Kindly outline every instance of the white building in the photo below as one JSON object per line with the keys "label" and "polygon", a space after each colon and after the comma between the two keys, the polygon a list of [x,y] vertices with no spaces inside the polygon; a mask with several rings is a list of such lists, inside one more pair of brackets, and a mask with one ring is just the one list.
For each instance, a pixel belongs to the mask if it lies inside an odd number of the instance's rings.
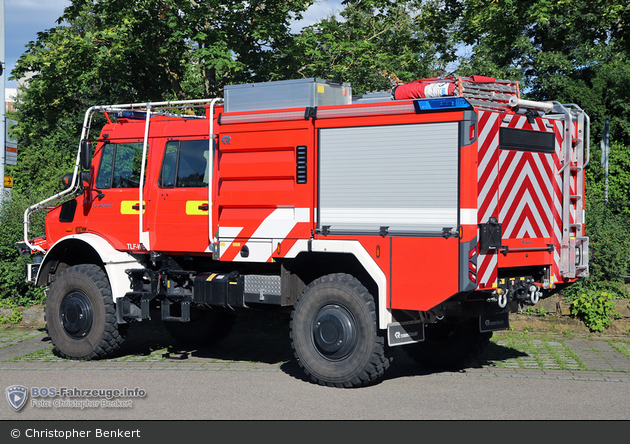
{"label": "white building", "polygon": [[5,88],[5,112],[11,111],[15,111],[15,108],[14,108],[16,100],[17,94],[17,88]]}

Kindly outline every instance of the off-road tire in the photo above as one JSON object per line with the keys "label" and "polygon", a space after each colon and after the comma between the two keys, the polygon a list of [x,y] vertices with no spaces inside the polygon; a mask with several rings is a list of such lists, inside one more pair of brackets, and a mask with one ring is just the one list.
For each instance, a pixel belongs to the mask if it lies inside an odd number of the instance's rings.
{"label": "off-road tire", "polygon": [[313,381],[321,385],[350,388],[370,385],[381,379],[392,362],[385,344],[384,336],[378,331],[376,308],[374,298],[357,279],[347,274],[330,274],[317,279],[305,288],[299,296],[291,314],[290,331],[291,344],[298,364]]}
{"label": "off-road tire", "polygon": [[407,353],[415,362],[424,367],[439,369],[459,370],[468,366],[481,355],[488,345],[492,336],[492,332],[480,332],[478,317],[460,322],[438,322],[425,327],[425,341],[404,347]]}
{"label": "off-road tire", "polygon": [[225,310],[217,309],[206,309],[195,307],[191,307],[191,318],[189,322],[166,321],[164,324],[167,330],[176,341],[185,345],[211,345],[216,343],[223,339],[231,332],[236,321],[236,315]]}
{"label": "off-road tire", "polygon": [[116,319],[116,313],[109,281],[104,271],[98,265],[84,264],[70,267],[61,272],[51,285],[45,303],[45,316],[48,333],[58,355],[67,359],[80,360],[100,359],[112,356],[122,345],[124,337]]}

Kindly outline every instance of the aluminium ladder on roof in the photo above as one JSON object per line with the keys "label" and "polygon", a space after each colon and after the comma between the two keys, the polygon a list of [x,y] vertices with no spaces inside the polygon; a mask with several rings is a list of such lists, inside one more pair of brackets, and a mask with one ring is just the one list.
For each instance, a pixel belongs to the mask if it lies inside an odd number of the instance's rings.
{"label": "aluminium ladder on roof", "polygon": [[[411,83],[421,83],[428,86],[436,84],[450,84],[455,86],[452,94],[443,94],[433,95],[429,93],[421,98],[453,97],[453,96],[465,98],[475,108],[493,111],[512,112],[514,107],[510,103],[511,99],[520,99],[519,85],[517,81],[495,79],[491,78],[479,78],[479,76],[464,77],[454,76],[456,77],[421,79]],[[394,100],[394,90],[372,92],[353,97],[353,103],[361,103],[382,102]],[[400,83],[394,86],[399,86],[407,83]]]}
{"label": "aluminium ladder on roof", "polygon": [[520,99],[520,91],[518,81],[513,81],[496,79],[492,82],[481,82],[472,80],[472,78],[462,77],[456,77],[455,81],[456,85],[455,94],[464,98],[476,108],[494,111],[512,111],[512,107],[510,104],[510,99],[515,98]]}

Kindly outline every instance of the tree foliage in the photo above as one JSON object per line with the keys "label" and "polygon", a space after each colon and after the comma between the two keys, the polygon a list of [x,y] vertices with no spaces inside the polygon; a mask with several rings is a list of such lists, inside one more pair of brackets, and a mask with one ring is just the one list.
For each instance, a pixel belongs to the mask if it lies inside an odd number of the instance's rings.
{"label": "tree foliage", "polygon": [[[11,201],[0,203],[0,300],[6,301],[13,305],[29,305],[43,302],[43,288],[27,284],[24,271],[27,263],[31,263],[31,258],[27,256],[18,256],[15,243],[23,239],[23,214],[25,209],[33,203],[30,199],[39,197],[43,199],[42,195],[36,196],[24,196],[18,193],[13,193]],[[41,217],[34,221],[40,230],[43,228]]]}
{"label": "tree foliage", "polygon": [[587,215],[586,229],[591,247],[591,260],[590,273],[593,281],[621,281],[621,277],[626,275],[630,269],[630,220],[627,215],[608,209],[603,201],[594,197],[587,199],[586,211]]}
{"label": "tree foliage", "polygon": [[591,164],[587,171],[587,186],[591,200],[603,202],[608,209],[614,213],[618,213],[630,219],[630,145],[624,145],[617,141],[613,141],[610,145],[609,152],[608,197],[608,202],[605,202],[606,186],[605,167],[601,163],[601,153],[600,148],[596,146],[591,156]]}
{"label": "tree foliage", "polygon": [[478,74],[522,81],[524,90],[529,97],[536,100],[554,100],[563,103],[576,103],[587,111],[593,122],[592,136],[596,139],[600,137],[604,118],[614,120],[612,138],[626,144],[630,144],[630,61],[628,57],[630,46],[630,4],[625,0],[498,0],[491,2],[480,0],[444,0],[440,15],[443,26],[448,19],[455,25],[451,34],[452,45],[465,44],[470,50],[470,55],[460,57],[458,71],[459,75]]}
{"label": "tree foliage", "polygon": [[293,49],[302,55],[297,72],[304,77],[316,77],[351,82],[355,94],[391,88],[393,81],[410,81],[425,77],[433,77],[444,74],[444,68],[440,65],[436,45],[427,38],[424,19],[429,12],[427,5],[414,6],[411,2],[403,0],[370,0],[362,1],[348,0],[344,2],[345,7],[338,15],[333,14],[304,29],[295,40]]}

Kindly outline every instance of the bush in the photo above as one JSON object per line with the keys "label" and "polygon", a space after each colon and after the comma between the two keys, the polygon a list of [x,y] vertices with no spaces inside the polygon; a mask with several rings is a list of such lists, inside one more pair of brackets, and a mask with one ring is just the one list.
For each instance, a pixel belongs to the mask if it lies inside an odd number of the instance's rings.
{"label": "bush", "polygon": [[[0,212],[0,302],[14,306],[28,306],[42,303],[44,299],[43,288],[33,286],[25,281],[25,267],[32,259],[28,256],[18,256],[16,242],[23,240],[23,218],[24,210],[31,204],[42,199],[32,198],[27,198],[14,191],[11,196],[10,200],[3,202]],[[33,226],[38,234],[44,233],[42,216],[45,214],[41,213],[35,218]]]}
{"label": "bush", "polygon": [[603,331],[612,324],[612,320],[616,313],[616,307],[613,301],[615,298],[611,295],[605,292],[598,292],[591,290],[582,293],[574,299],[571,308],[571,314],[583,320],[584,324],[592,331],[599,332]]}

